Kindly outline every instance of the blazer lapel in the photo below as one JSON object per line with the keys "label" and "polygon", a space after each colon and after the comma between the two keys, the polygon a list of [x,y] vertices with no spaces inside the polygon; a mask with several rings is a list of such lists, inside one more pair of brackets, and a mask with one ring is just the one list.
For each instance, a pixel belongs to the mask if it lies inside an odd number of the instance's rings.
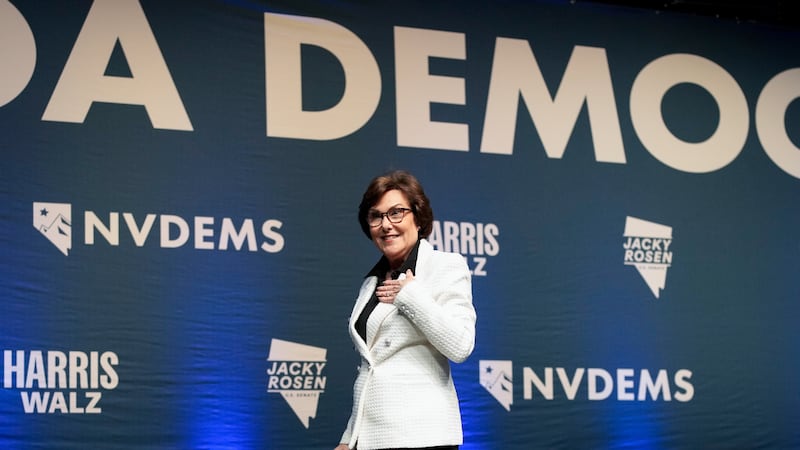
{"label": "blazer lapel", "polygon": [[352,337],[353,342],[357,344],[361,354],[368,356],[368,347],[361,338],[355,328],[355,324],[358,318],[361,314],[377,285],[377,277],[372,276],[365,279],[362,285],[351,315],[349,323],[349,331]]}
{"label": "blazer lapel", "polygon": [[[373,293],[377,285],[378,281],[377,277],[372,276],[365,279],[362,285],[351,316],[349,326],[349,330],[354,342],[356,342],[360,353],[372,364],[372,359],[370,355],[370,351],[376,343],[380,333],[380,329],[385,320],[393,314],[397,314],[397,308],[392,304],[379,303],[373,311],[367,323],[366,343],[360,337],[355,329],[355,323],[362,312]],[[427,240],[423,239],[420,244],[417,259],[415,277],[424,279],[427,272],[425,269],[433,253],[433,249]]]}
{"label": "blazer lapel", "polygon": [[378,303],[367,321],[367,346],[370,351],[373,347],[379,334],[380,327],[388,316],[397,311],[397,308],[393,305],[385,303]]}

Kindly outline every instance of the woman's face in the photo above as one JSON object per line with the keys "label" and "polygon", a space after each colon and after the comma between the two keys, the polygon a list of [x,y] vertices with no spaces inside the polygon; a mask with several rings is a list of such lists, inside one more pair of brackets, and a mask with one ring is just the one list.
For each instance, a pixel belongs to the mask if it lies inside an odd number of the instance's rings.
{"label": "woman's face", "polygon": [[[387,258],[392,268],[397,268],[407,257],[418,240],[419,232],[415,217],[411,211],[407,211],[399,223],[391,223],[387,217],[382,217],[380,226],[370,227],[371,237],[376,246]],[[412,208],[404,193],[398,190],[388,190],[371,209],[370,213],[385,213],[395,208]]]}

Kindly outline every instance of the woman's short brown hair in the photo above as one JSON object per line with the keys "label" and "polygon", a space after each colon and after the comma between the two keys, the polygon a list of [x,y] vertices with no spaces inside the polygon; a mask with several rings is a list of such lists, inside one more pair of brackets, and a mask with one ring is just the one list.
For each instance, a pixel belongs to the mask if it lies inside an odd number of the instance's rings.
{"label": "woman's short brown hair", "polygon": [[400,190],[408,200],[417,224],[420,228],[419,233],[420,238],[425,238],[429,236],[432,230],[433,222],[433,213],[430,202],[418,180],[411,173],[401,170],[396,170],[376,177],[371,181],[363,195],[362,200],[359,206],[358,217],[359,223],[365,235],[371,239],[370,227],[366,220],[370,210],[380,199],[385,193],[391,190]]}

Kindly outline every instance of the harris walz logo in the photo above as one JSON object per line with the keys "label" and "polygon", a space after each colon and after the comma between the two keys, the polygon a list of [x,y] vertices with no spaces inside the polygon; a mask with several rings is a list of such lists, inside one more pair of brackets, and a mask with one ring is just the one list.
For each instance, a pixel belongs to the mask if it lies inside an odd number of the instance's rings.
{"label": "harris walz logo", "polygon": [[101,401],[104,393],[116,389],[120,381],[116,367],[119,363],[119,358],[115,352],[39,350],[3,350],[3,389],[19,390],[23,412],[27,414],[102,414]]}
{"label": "harris walz logo", "polygon": [[319,397],[324,392],[326,385],[326,377],[322,374],[326,364],[327,349],[272,338],[268,359],[269,364],[267,371],[268,378],[267,393],[279,393],[285,400],[307,430],[310,425],[310,419],[316,417]]}
{"label": "harris walz logo", "polygon": [[628,216],[625,223],[623,248],[624,252],[624,264],[634,266],[646,283],[655,297],[659,298],[661,290],[665,288],[667,269],[671,266],[673,259],[673,253],[671,249],[672,239],[672,227]]}
{"label": "harris walz logo", "polygon": [[488,275],[488,262],[491,257],[497,256],[500,252],[500,246],[498,238],[500,231],[499,227],[494,223],[442,221],[434,220],[432,226],[432,231],[428,240],[434,248],[441,251],[459,253],[465,257],[472,275],[476,277],[483,277]]}

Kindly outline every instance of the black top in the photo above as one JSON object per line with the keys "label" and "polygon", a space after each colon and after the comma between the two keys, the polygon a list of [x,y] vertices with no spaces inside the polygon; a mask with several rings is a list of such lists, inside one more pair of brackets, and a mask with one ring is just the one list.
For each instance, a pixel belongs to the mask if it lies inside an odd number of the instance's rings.
{"label": "black top", "polygon": [[[356,331],[366,343],[366,326],[369,317],[379,302],[374,290],[372,295],[355,323]],[[419,238],[409,255],[400,267],[396,270],[391,272],[391,279],[397,279],[400,275],[410,269],[415,274],[418,251],[420,242]],[[390,270],[388,261],[384,255],[365,277],[375,276],[379,279],[376,288],[381,285],[385,279],[386,275]]]}

